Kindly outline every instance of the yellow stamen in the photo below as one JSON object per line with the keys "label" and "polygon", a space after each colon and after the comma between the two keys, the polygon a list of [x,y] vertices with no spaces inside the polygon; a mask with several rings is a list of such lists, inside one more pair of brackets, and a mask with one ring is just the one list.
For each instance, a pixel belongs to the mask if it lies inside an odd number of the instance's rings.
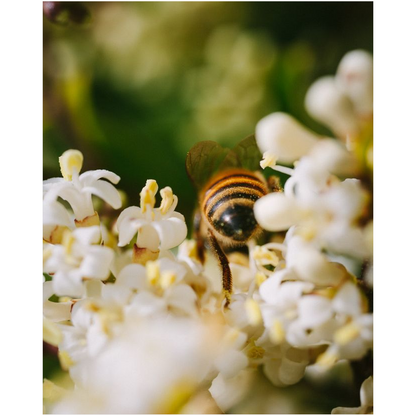
{"label": "yellow stamen", "polygon": [[337,344],[341,345],[345,345],[357,338],[360,334],[360,328],[353,322],[350,323],[345,325],[337,330],[334,334],[334,340]]}
{"label": "yellow stamen", "polygon": [[160,286],[161,286],[163,290],[165,290],[173,284],[176,280],[176,275],[174,272],[170,271],[163,271],[160,278]]}
{"label": "yellow stamen", "polygon": [[140,194],[140,202],[142,213],[146,212],[148,204],[153,210],[155,203],[155,196],[158,189],[157,181],[150,179],[146,181],[146,185],[145,186],[142,190]]}
{"label": "yellow stamen", "polygon": [[263,159],[260,163],[261,168],[265,169],[266,167],[270,167],[275,166],[278,158],[275,154],[269,151],[266,151],[263,155]]}
{"label": "yellow stamen", "polygon": [[158,284],[160,279],[160,268],[158,262],[154,261],[148,261],[146,264],[146,272],[147,278],[149,283],[154,286]]}
{"label": "yellow stamen", "polygon": [[58,352],[58,356],[59,360],[61,366],[64,371],[68,371],[70,367],[74,365],[75,364],[74,362],[67,351],[63,350],[61,350]]}
{"label": "yellow stamen", "polygon": [[81,170],[83,162],[83,157],[82,153],[78,150],[71,149],[64,152],[59,158],[60,169],[63,177],[67,180],[71,182],[74,168],[78,174]]}
{"label": "yellow stamen", "polygon": [[249,323],[254,326],[259,324],[262,322],[262,318],[261,311],[259,305],[254,299],[250,298],[246,300],[245,304],[245,308],[248,318]]}
{"label": "yellow stamen", "polygon": [[285,332],[284,328],[282,324],[279,320],[275,319],[271,327],[269,332],[269,336],[271,341],[276,344],[280,344],[284,341],[285,337]]}
{"label": "yellow stamen", "polygon": [[164,187],[160,192],[162,199],[160,207],[160,210],[163,215],[166,214],[171,207],[174,201],[172,189],[169,187]]}

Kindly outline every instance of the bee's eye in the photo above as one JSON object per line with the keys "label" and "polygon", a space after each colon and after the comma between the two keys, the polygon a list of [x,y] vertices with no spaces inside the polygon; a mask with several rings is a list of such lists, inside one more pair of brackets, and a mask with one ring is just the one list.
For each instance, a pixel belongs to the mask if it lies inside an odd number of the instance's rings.
{"label": "bee's eye", "polygon": [[217,230],[223,235],[231,238],[236,241],[246,241],[252,236],[258,225],[255,219],[252,207],[245,205],[235,205],[227,208],[221,215],[214,225]]}

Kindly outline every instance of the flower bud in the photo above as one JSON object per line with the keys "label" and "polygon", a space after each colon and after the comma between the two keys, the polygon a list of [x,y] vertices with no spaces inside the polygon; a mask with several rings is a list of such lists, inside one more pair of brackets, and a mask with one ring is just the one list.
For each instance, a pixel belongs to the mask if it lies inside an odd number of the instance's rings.
{"label": "flower bud", "polygon": [[272,113],[259,121],[256,127],[256,139],[258,147],[262,153],[268,152],[268,156],[273,155],[275,158],[284,163],[292,163],[309,152],[309,151],[319,138],[316,135],[305,128],[292,117],[284,113]]}
{"label": "flower bud", "polygon": [[355,50],[346,54],[342,59],[339,64],[336,75],[336,82],[341,91],[348,96],[353,103],[356,112],[360,115],[367,115],[372,114],[373,110],[373,60],[371,54],[363,50]]}
{"label": "flower bud", "polygon": [[305,106],[310,115],[330,128],[338,135],[344,137],[348,134],[354,134],[357,129],[357,125],[355,117],[353,105],[350,99],[338,87],[334,77],[328,76],[319,79],[310,87],[306,95],[305,102]]}

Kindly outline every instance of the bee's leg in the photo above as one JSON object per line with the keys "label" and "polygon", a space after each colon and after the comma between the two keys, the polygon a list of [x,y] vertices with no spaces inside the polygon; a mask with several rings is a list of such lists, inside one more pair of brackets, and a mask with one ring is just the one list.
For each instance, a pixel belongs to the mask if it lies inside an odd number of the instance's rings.
{"label": "bee's leg", "polygon": [[196,242],[197,254],[199,260],[203,265],[205,262],[205,253],[204,238],[201,232],[201,214],[199,209],[195,213],[194,217],[193,226],[193,232],[194,238]]}
{"label": "bee's leg", "polygon": [[208,238],[211,246],[219,262],[222,269],[222,279],[223,289],[226,301],[225,305],[226,309],[230,303],[232,291],[232,277],[228,259],[214,235],[211,230],[208,230]]}
{"label": "bee's leg", "polygon": [[278,176],[272,175],[267,180],[268,185],[270,192],[282,192],[283,190],[282,186],[281,185],[280,179]]}

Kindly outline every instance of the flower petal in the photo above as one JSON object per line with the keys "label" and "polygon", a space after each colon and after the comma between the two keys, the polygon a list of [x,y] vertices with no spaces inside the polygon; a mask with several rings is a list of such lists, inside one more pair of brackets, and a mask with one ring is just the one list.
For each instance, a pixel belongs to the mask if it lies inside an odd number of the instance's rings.
{"label": "flower petal", "polygon": [[256,220],[262,228],[271,231],[282,231],[286,230],[299,221],[301,217],[301,212],[295,199],[287,197],[284,193],[271,193],[257,200],[254,205],[254,212]]}
{"label": "flower petal", "polygon": [[88,192],[95,195],[99,197],[106,202],[115,209],[119,209],[122,203],[121,201],[121,197],[117,189],[111,184],[105,181],[100,180],[95,182],[92,186],[87,186],[83,188],[82,192]]}
{"label": "flower petal", "polygon": [[79,177],[80,182],[85,186],[89,186],[90,185],[96,181],[103,178],[108,180],[114,184],[118,183],[120,179],[120,177],[114,173],[110,171],[102,169],[98,169],[98,170],[89,171],[82,173]]}
{"label": "flower petal", "polygon": [[160,240],[160,250],[165,250],[170,249],[179,245],[183,242],[186,237],[187,233],[187,227],[185,222],[182,218],[173,216],[167,219],[153,222],[152,225],[158,233]]}

